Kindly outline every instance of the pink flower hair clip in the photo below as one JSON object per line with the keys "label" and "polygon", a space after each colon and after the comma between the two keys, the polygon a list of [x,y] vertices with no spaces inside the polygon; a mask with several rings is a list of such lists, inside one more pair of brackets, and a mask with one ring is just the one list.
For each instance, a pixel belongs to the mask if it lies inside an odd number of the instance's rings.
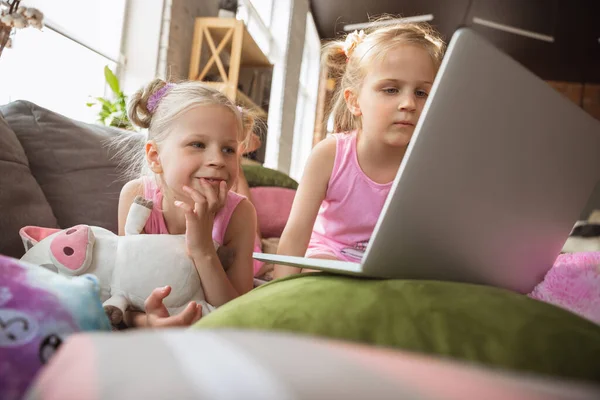
{"label": "pink flower hair clip", "polygon": [[363,30],[357,31],[355,31],[347,35],[344,43],[342,49],[348,60],[355,49],[359,44],[363,42],[366,35]]}

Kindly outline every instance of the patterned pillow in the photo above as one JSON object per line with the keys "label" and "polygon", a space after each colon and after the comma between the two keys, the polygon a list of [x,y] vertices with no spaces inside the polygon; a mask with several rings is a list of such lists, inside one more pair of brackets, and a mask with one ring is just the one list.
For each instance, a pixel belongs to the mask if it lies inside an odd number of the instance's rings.
{"label": "patterned pillow", "polygon": [[98,281],[93,275],[85,275],[70,279],[40,267],[0,255],[0,399],[7,400],[20,399],[38,371],[50,358],[66,338],[75,332],[86,331],[110,330],[110,325],[100,302]]}

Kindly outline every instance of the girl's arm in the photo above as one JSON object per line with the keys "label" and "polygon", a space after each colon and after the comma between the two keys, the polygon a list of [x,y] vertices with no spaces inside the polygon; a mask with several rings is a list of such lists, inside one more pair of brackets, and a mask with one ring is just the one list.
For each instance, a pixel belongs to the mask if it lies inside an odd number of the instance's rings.
{"label": "girl's arm", "polygon": [[141,179],[135,179],[125,184],[122,189],[120,194],[118,208],[118,235],[122,236],[125,235],[125,225],[128,214],[131,206],[136,196],[143,195],[143,183]]}
{"label": "girl's arm", "polygon": [[[241,162],[240,162],[238,179],[236,183],[232,189],[234,192],[244,196],[254,205],[251,195],[249,184],[245,176],[242,166]],[[260,240],[262,236],[257,222],[257,234]]]}
{"label": "girl's arm", "polygon": [[229,249],[233,250],[234,260],[231,266],[225,271],[213,247],[211,251],[196,252],[192,256],[201,280],[207,302],[216,307],[220,306],[237,297],[250,291],[253,286],[253,260],[252,256],[256,231],[256,211],[249,200],[245,199],[239,203],[234,212],[227,227],[224,245]]}
{"label": "girl's arm", "polygon": [[[308,160],[295,197],[289,217],[279,243],[277,252],[278,254],[304,257],[317,215],[322,202],[325,198],[336,154],[336,138],[329,138],[322,141],[315,146]],[[275,265],[274,279],[301,272],[301,268],[279,265]]]}

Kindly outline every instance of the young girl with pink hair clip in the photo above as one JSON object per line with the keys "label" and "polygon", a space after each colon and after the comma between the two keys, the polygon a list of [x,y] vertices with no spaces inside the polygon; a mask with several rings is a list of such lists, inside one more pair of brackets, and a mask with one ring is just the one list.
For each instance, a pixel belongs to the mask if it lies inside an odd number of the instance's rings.
{"label": "young girl with pink hair clip", "polygon": [[[251,290],[253,286],[253,253],[256,231],[256,211],[248,199],[230,190],[237,180],[240,170],[240,156],[250,141],[254,120],[248,111],[243,112],[222,93],[199,82],[169,83],[156,79],[134,94],[130,102],[128,113],[133,124],[147,129],[148,137],[143,150],[131,160],[131,169],[139,176],[124,185],[119,198],[119,234],[123,236],[128,212],[135,198],[141,196],[153,202],[153,207],[143,230],[144,234],[185,234],[188,255],[193,261],[200,278],[207,303],[217,307]],[[192,301],[181,314],[170,316],[162,301],[170,294],[171,287],[156,288],[145,302],[145,313],[129,313],[127,325],[158,327],[190,325],[202,316],[201,306]],[[232,257],[231,264],[224,268],[215,250],[214,241],[228,249]]]}
{"label": "young girl with pink hair clip", "polygon": [[[444,44],[437,34],[428,24],[388,22],[367,32],[352,32],[341,40],[332,41],[323,47],[323,60],[331,75],[337,81],[332,110],[335,133],[315,146],[305,168],[293,205],[290,216],[280,241],[278,254],[359,262],[365,250],[422,111],[444,54]],[[301,271],[297,268],[277,265],[275,269],[275,277],[281,277]]]}

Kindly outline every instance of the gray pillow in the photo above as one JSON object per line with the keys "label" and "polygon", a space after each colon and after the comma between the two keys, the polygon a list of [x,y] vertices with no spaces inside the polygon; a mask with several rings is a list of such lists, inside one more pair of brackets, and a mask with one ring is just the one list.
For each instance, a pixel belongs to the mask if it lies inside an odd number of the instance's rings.
{"label": "gray pillow", "polygon": [[[21,143],[28,158],[31,171],[44,193],[58,221],[58,225],[63,228],[79,224],[99,225],[116,233],[118,227],[117,214],[119,192],[126,181],[118,167],[118,160],[114,159],[114,150],[110,150],[107,145],[110,139],[116,136],[131,133],[112,128],[75,121],[26,101],[16,101],[0,108],[1,112]],[[138,146],[140,135],[131,135]]]}
{"label": "gray pillow", "polygon": [[56,219],[40,187],[31,173],[25,152],[14,133],[0,113],[0,254],[18,258],[24,254],[24,248],[18,232],[21,227],[28,225],[36,225],[54,228],[58,227]]}

